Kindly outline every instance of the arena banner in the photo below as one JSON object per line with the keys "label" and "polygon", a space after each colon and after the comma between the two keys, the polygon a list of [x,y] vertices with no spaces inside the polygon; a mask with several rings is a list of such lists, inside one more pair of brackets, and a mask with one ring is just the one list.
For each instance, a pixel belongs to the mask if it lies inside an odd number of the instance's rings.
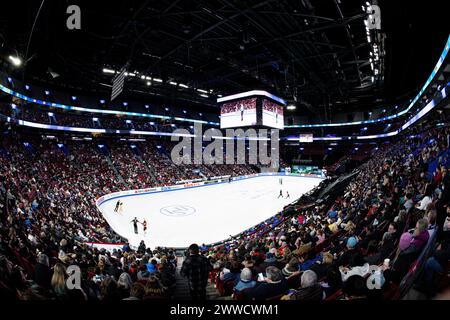
{"label": "arena banner", "polygon": [[204,180],[200,178],[196,179],[194,179],[182,180],[176,181],[175,185],[176,183],[176,185],[180,184],[184,184],[197,182],[201,182]]}

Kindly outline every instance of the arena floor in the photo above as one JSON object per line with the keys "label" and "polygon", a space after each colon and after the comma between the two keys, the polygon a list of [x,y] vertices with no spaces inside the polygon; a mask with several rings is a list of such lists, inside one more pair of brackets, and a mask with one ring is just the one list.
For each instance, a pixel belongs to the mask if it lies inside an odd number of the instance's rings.
{"label": "arena floor", "polygon": [[[290,203],[319,184],[322,179],[318,178],[283,176],[283,185],[279,184],[279,176],[263,176],[233,182],[150,194],[127,196],[120,198],[123,203],[123,211],[118,213],[113,211],[119,198],[112,199],[103,203],[100,208],[106,220],[117,233],[128,239],[131,245],[138,245],[142,239],[152,250],[155,246],[176,247],[186,247],[193,243],[211,243],[223,240],[245,230],[274,215],[286,205]],[[147,231],[145,235],[141,223],[136,236],[131,220],[135,217],[140,221],[147,220]],[[279,198],[280,186],[284,194],[288,191],[290,195],[290,199]]]}

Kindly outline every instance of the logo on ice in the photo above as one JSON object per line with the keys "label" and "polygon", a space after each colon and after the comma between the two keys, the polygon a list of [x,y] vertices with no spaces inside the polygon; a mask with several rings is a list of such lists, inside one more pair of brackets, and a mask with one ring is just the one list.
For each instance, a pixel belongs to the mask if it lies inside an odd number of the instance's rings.
{"label": "logo on ice", "polygon": [[[279,131],[276,129],[261,129],[257,130],[252,128],[246,130],[240,129],[227,129],[225,137],[219,129],[208,129],[203,133],[201,124],[196,123],[194,126],[194,134],[192,134],[186,129],[178,129],[173,132],[178,135],[170,137],[172,141],[182,141],[175,145],[171,152],[171,159],[176,165],[183,164],[249,164],[269,166],[275,168],[279,168]],[[209,142],[206,146],[203,142]]]}

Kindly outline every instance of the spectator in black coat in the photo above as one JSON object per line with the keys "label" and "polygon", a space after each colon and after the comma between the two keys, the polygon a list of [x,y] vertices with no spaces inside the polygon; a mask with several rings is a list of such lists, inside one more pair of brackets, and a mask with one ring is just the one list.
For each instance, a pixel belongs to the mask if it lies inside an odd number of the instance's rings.
{"label": "spectator in black coat", "polygon": [[38,257],[38,262],[35,266],[34,275],[34,281],[40,286],[46,289],[50,289],[51,287],[51,280],[53,273],[50,268],[49,265],[49,259],[47,255],[41,253]]}
{"label": "spectator in black coat", "polygon": [[412,264],[419,255],[421,253],[411,244],[412,240],[412,235],[406,231],[401,237],[399,242],[399,246],[396,258],[394,260],[391,269],[384,272],[385,278],[390,280],[395,283],[399,284],[403,278],[407,273]]}
{"label": "spectator in black coat", "polygon": [[191,297],[194,301],[199,300],[206,300],[206,287],[208,279],[208,275],[211,267],[206,257],[199,255],[199,248],[197,244],[192,244],[189,248],[189,255],[183,263],[181,270],[181,275],[188,278]]}
{"label": "spectator in black coat", "polygon": [[290,300],[316,301],[321,301],[324,297],[324,292],[322,286],[318,282],[317,274],[311,270],[307,270],[302,273],[301,279],[301,288],[294,293],[290,295]]}
{"label": "spectator in black coat", "polygon": [[347,246],[346,244],[347,249],[341,256],[338,260],[338,265],[341,266],[351,266],[349,267],[359,266],[363,265],[365,262],[360,251],[357,247],[358,241],[355,237],[350,237],[347,241]]}

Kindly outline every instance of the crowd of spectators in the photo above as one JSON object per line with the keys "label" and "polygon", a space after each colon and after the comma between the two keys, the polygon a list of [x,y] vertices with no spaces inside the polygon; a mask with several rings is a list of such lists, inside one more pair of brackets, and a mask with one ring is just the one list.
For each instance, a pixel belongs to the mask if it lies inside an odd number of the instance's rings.
{"label": "crowd of spectators", "polygon": [[[226,242],[209,247],[205,246],[203,251],[213,264],[215,284],[222,296],[232,295],[237,299],[331,300],[336,299],[373,299],[392,298],[399,289],[401,282],[427,246],[431,241],[432,249],[423,272],[415,283],[415,289],[429,297],[436,293],[440,282],[446,274],[450,257],[449,234],[449,192],[448,159],[440,156],[449,148],[448,141],[449,133],[448,129],[435,129],[419,135],[406,137],[376,152],[372,158],[358,169],[358,173],[346,189],[345,194],[328,207],[324,205],[314,205],[300,209],[292,216],[278,215]],[[428,164],[433,160],[440,161],[435,173],[428,173]],[[380,285],[371,288],[369,281]],[[435,240],[440,246],[433,245]]]}

